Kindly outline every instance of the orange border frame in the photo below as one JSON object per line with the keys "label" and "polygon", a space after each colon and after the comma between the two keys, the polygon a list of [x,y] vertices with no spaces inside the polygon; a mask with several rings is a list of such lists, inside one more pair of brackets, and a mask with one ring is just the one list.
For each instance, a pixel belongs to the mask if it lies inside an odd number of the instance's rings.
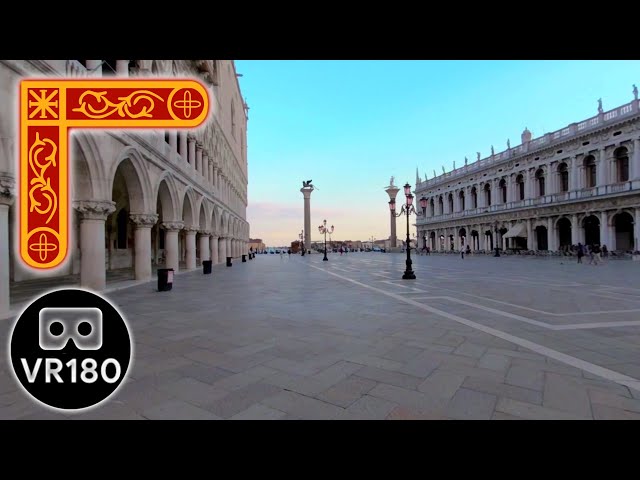
{"label": "orange border frame", "polygon": [[[68,152],[70,128],[131,129],[149,129],[160,128],[175,129],[194,128],[203,124],[209,114],[210,102],[207,88],[196,80],[126,79],[101,79],[28,79],[20,82],[20,105],[19,109],[20,125],[20,168],[19,193],[20,209],[19,232],[20,257],[27,266],[42,270],[51,269],[60,265],[67,258],[69,243],[69,161]],[[58,127],[57,157],[58,161],[58,191],[56,196],[58,213],[58,231],[49,227],[39,227],[30,231],[28,222],[30,215],[42,215],[42,213],[32,213],[29,190],[30,149],[35,148],[35,142],[29,145],[29,127]],[[138,91],[171,90],[162,100],[166,105],[167,115],[163,118],[153,118],[153,105],[145,118],[136,118],[139,112],[135,113],[125,110],[121,120],[91,118],[90,114],[85,112],[87,119],[67,119],[67,92],[69,88],[90,91],[98,90],[108,92],[113,89],[134,89],[130,96],[137,94],[145,96]],[[29,119],[30,98],[29,90],[58,89],[57,101],[58,118]],[[38,262],[29,252],[29,237],[38,231],[50,231],[58,241],[58,255],[52,260]],[[203,110],[193,119],[180,118],[174,110],[172,101],[178,92],[184,89],[196,90],[201,96]],[[131,102],[131,108],[140,110],[145,102]],[[36,152],[33,159],[36,164]],[[55,150],[53,156],[55,161]]]}

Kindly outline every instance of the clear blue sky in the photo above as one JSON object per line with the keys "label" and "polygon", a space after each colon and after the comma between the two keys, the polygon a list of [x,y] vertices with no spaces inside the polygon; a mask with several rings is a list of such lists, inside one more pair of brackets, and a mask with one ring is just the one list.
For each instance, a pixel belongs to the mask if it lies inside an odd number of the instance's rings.
{"label": "clear blue sky", "polygon": [[[249,196],[248,219],[251,225],[251,236],[262,238],[269,245],[285,245],[296,239],[303,227],[302,181],[312,179],[316,188],[311,197],[312,239],[320,238],[317,227],[325,217],[335,228],[334,239],[362,240],[387,238],[389,234],[388,197],[384,190],[393,174],[397,184],[415,183],[415,169],[432,177],[434,169],[438,172],[462,165],[466,156],[474,162],[478,151],[485,157],[493,144],[497,153],[506,148],[507,138],[513,147],[519,144],[521,132],[528,126],[534,138],[597,114],[597,99],[602,98],[604,111],[633,100],[632,84],[640,84],[640,61],[244,61],[235,61],[242,92],[250,107],[248,128]],[[405,231],[405,223],[398,222],[398,235]]]}

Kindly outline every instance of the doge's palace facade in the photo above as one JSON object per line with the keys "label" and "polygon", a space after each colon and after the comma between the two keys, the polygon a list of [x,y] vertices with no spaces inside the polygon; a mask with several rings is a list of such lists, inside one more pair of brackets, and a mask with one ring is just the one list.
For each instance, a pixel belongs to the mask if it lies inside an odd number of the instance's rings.
{"label": "doge's palace facade", "polygon": [[[238,257],[248,251],[249,225],[246,220],[248,175],[247,156],[247,134],[248,108],[241,94],[233,60],[0,60],[0,159],[0,315],[9,311],[9,289],[11,284],[37,278],[79,274],[81,286],[96,290],[105,289],[108,271],[120,278],[151,280],[154,268],[193,269],[205,259],[221,264],[228,257]],[[193,130],[131,130],[90,132],[86,130],[70,133],[70,191],[71,205],[69,253],[63,265],[49,271],[35,271],[22,266],[17,245],[17,201],[18,89],[21,78],[63,77],[149,77],[197,79],[208,88],[210,99],[210,115],[203,126]]]}
{"label": "doge's palace facade", "polygon": [[420,181],[415,188],[416,198],[426,197],[428,201],[425,216],[419,218],[416,224],[421,248],[424,244],[437,251],[470,247],[474,251],[515,248],[539,251],[558,251],[580,243],[606,245],[610,251],[627,252],[640,249],[640,107],[635,86],[633,102],[605,112],[600,102],[597,115],[534,139],[528,128],[522,133],[521,144],[495,154],[493,147],[490,156],[473,162],[433,178]]}

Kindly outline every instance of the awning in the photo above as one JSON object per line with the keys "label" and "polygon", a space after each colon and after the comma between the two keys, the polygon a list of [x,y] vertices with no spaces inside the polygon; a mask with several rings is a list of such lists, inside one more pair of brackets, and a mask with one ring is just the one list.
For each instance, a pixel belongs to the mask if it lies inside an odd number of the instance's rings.
{"label": "awning", "polygon": [[503,235],[503,239],[504,238],[518,237],[527,238],[527,229],[525,224],[523,223],[519,223],[515,225],[507,232],[507,233]]}

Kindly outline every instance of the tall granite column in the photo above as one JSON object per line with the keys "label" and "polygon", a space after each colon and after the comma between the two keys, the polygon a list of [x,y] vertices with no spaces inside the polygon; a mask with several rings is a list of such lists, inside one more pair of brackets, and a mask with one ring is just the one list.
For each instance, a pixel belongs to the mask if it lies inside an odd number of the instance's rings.
{"label": "tall granite column", "polygon": [[[396,221],[395,212],[390,210],[390,248],[396,248],[397,246]],[[385,190],[391,200],[395,201],[398,191],[400,190],[397,186],[393,185],[393,178],[390,184]]]}
{"label": "tall granite column", "polygon": [[179,247],[178,236],[184,225],[180,220],[175,222],[166,222],[163,224],[165,228],[165,267],[178,272],[179,268]]}
{"label": "tall granite column", "polygon": [[304,233],[305,237],[304,241],[306,250],[309,250],[311,243],[311,230],[310,207],[310,198],[311,194],[314,189],[313,185],[308,187],[304,187],[299,190],[303,193],[304,199]]}

